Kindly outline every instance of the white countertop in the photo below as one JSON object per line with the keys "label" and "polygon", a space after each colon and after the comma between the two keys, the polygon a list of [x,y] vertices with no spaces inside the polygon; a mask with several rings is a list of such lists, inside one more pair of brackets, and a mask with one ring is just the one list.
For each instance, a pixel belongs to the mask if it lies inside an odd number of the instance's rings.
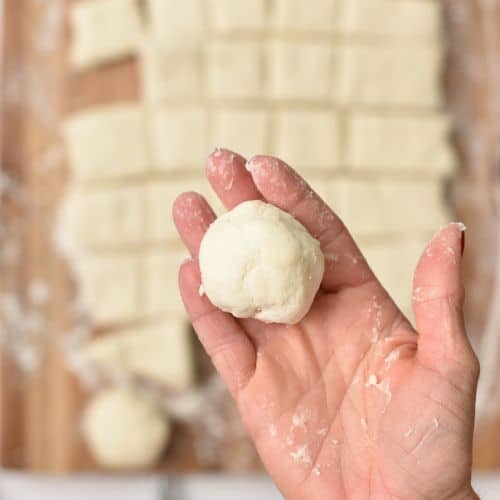
{"label": "white countertop", "polygon": [[[111,477],[107,476],[76,476],[62,477],[40,476],[8,472],[2,472],[0,476],[0,500],[157,500],[232,500],[236,499],[241,500],[278,500],[282,498],[270,480],[263,476],[192,475],[169,479],[158,476]],[[473,482],[476,490],[482,500],[497,500],[500,496],[500,474],[475,474]]]}

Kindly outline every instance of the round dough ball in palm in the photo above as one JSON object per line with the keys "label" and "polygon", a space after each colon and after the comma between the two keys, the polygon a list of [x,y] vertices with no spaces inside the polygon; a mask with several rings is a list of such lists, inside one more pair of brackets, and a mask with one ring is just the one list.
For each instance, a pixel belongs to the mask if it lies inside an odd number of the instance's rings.
{"label": "round dough ball in palm", "polygon": [[324,270],[324,258],[319,244],[298,221],[289,214],[272,205],[259,201],[248,201],[239,205],[213,222],[202,239],[199,255],[203,289],[212,303],[221,309],[241,318],[256,318],[265,322],[274,322],[292,324],[299,322],[308,312],[321,282]]}
{"label": "round dough ball in palm", "polygon": [[92,398],[85,411],[83,419],[83,433],[90,450],[95,460],[104,467],[117,468],[141,468],[154,465],[168,441],[171,433],[171,427],[168,419],[151,400],[135,391],[125,388],[110,388],[102,391]]}

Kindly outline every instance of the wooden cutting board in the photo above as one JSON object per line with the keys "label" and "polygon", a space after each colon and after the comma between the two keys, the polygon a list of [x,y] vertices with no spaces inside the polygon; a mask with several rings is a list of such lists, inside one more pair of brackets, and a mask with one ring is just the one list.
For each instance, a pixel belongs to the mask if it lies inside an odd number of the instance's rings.
{"label": "wooden cutting board", "polygon": [[[3,327],[0,378],[1,418],[1,463],[3,467],[42,472],[63,473],[98,469],[86,451],[79,432],[81,409],[88,395],[69,370],[62,354],[67,332],[75,327],[75,317],[71,310],[75,289],[70,267],[60,246],[55,245],[53,236],[60,202],[68,182],[69,174],[59,128],[60,121],[70,112],[91,106],[136,99],[139,93],[136,63],[130,60],[75,75],[68,70],[66,54],[70,36],[66,21],[67,10],[73,0],[5,0],[3,61],[1,72],[2,104],[1,159],[4,176],[0,178],[2,218],[0,260],[0,313]],[[467,321],[476,341],[484,325],[492,286],[492,277],[481,269],[493,269],[495,209],[487,195],[493,183],[493,162],[498,135],[498,115],[494,113],[500,89],[493,77],[483,77],[490,60],[500,60],[499,38],[485,36],[485,24],[500,27],[500,5],[493,5],[493,14],[486,18],[480,0],[449,0],[445,2],[447,13],[447,26],[452,46],[446,81],[450,104],[465,124],[473,125],[474,134],[456,133],[454,138],[463,168],[451,183],[450,190],[459,218],[468,225],[465,273],[469,295],[467,306]],[[208,468],[195,452],[195,445],[204,439],[202,427],[195,425],[177,427],[173,443],[159,470],[192,471]],[[500,448],[494,445],[500,424],[500,419],[493,419],[477,432],[475,462],[482,467],[499,467]],[[250,456],[248,470],[259,466],[246,438],[223,443],[217,458],[209,468],[221,471],[244,452]],[[44,303],[33,304],[33,282],[47,282],[51,296]],[[206,358],[200,355],[200,380],[206,380],[213,374]],[[36,364],[36,354],[41,352],[40,363],[35,370],[20,369],[19,364]],[[225,396],[228,418],[235,418],[232,404]],[[475,74],[463,69],[474,62],[478,67]],[[458,4],[468,7],[465,19],[458,11]],[[38,328],[27,322],[23,318],[38,320]],[[477,143],[485,146],[478,153]],[[473,134],[476,146],[470,141]]]}
{"label": "wooden cutting board", "polygon": [[[6,228],[1,244],[8,242],[8,251],[0,252],[0,312],[7,340],[2,347],[0,389],[1,405],[1,463],[2,467],[52,473],[98,470],[82,441],[80,430],[80,414],[88,394],[68,368],[63,352],[68,333],[78,327],[80,319],[72,311],[75,290],[70,263],[65,257],[64,242],[55,238],[59,208],[70,177],[59,126],[68,113],[93,106],[138,99],[139,91],[136,62],[132,59],[81,73],[71,73],[66,62],[70,36],[67,20],[67,12],[73,0],[48,0],[41,2],[26,0],[5,0],[2,81],[2,163],[10,189],[3,193],[1,208]],[[171,445],[158,469],[178,472],[237,469],[247,471],[259,468],[258,457],[246,436],[212,439],[208,427],[202,420],[211,409],[204,408],[205,415],[186,424],[176,423]],[[233,403],[225,391],[217,389],[215,415],[229,427],[238,417]],[[213,369],[197,344],[198,376],[200,386],[213,379]],[[48,283],[49,297],[41,304],[32,304],[39,294],[35,284]],[[36,353],[42,354],[37,369],[20,369],[19,365],[37,364]],[[19,316],[31,319],[26,326]],[[41,321],[36,333],[30,330]]]}

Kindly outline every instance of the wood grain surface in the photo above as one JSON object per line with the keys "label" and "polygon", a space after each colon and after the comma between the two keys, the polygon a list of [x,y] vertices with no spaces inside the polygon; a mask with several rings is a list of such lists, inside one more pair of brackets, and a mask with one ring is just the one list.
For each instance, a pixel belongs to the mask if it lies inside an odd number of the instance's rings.
{"label": "wood grain surface", "polygon": [[[81,384],[68,368],[64,354],[68,333],[77,328],[82,320],[74,310],[75,288],[70,263],[64,254],[64,243],[56,240],[59,208],[71,176],[66,162],[60,127],[64,117],[72,112],[94,106],[137,100],[139,92],[136,61],[131,59],[83,72],[71,72],[66,61],[70,35],[66,13],[73,1],[34,2],[29,0],[5,0],[4,53],[2,72],[2,163],[5,173],[15,186],[2,197],[2,213],[8,233],[4,235],[20,253],[0,258],[1,296],[13,298],[23,315],[41,317],[44,325],[36,335],[26,335],[9,308],[1,307],[2,321],[10,330],[2,349],[0,390],[1,404],[1,463],[2,467],[50,473],[99,470],[86,449],[80,433],[81,412],[88,395]],[[204,422],[205,414],[187,423],[176,423],[170,447],[157,469],[178,472],[209,470],[257,470],[261,464],[247,436],[241,435],[211,442]],[[229,428],[237,417],[236,409],[227,392],[217,389],[216,414]],[[35,307],[30,302],[30,288],[35,280],[49,284],[50,298],[44,305]],[[198,379],[201,385],[213,379],[212,367],[198,344],[196,348]],[[19,364],[30,362],[28,349],[40,354],[40,364],[33,370],[20,369]],[[61,28],[48,32],[46,24],[56,16],[62,16]],[[50,5],[61,11],[46,12]],[[22,192],[22,197],[15,196],[15,189]],[[94,335],[106,333],[98,330]]]}
{"label": "wood grain surface", "polygon": [[[53,473],[97,470],[84,445],[79,431],[81,410],[88,395],[68,369],[63,355],[65,336],[79,321],[71,307],[75,293],[70,267],[63,251],[53,242],[58,208],[69,178],[60,131],[60,123],[69,112],[95,105],[136,99],[139,93],[136,63],[132,59],[87,72],[73,73],[68,70],[66,53],[70,37],[66,21],[40,44],[47,18],[43,3],[24,0],[5,0],[3,63],[1,71],[2,105],[1,157],[3,173],[9,178],[9,189],[2,189],[1,207],[3,247],[0,251],[1,297],[15,297],[15,307],[1,306],[2,324],[7,340],[2,346],[0,375],[1,421],[1,463],[3,467]],[[460,169],[449,185],[449,195],[459,217],[468,227],[464,270],[467,288],[466,321],[474,343],[478,347],[489,314],[496,257],[496,208],[494,200],[495,164],[498,153],[500,88],[495,60],[500,61],[500,37],[491,34],[500,24],[500,2],[490,2],[492,11],[484,12],[486,2],[478,0],[448,0],[444,2],[450,49],[445,82],[448,99],[455,121],[454,142],[459,153]],[[159,469],[183,472],[210,468],[214,470],[228,469],[242,452],[251,455],[248,470],[260,466],[245,437],[227,444],[209,468],[194,452],[204,430],[194,425],[177,427],[174,441]],[[500,418],[495,416],[482,421],[476,432],[475,463],[478,467],[496,468],[500,466],[500,447],[496,446]],[[19,348],[29,346],[36,353],[43,353],[38,367],[32,371],[19,369]],[[40,305],[32,305],[29,291],[34,279],[48,282],[51,299]],[[15,317],[19,316],[41,318],[43,326],[35,333],[19,332]],[[206,358],[200,355],[199,365],[202,380],[209,378],[212,372]],[[58,1],[64,20],[71,1]],[[466,9],[465,18],[458,7],[464,5]],[[21,363],[31,363],[29,356]],[[223,404],[232,405],[226,397]],[[234,407],[227,414],[234,415]]]}

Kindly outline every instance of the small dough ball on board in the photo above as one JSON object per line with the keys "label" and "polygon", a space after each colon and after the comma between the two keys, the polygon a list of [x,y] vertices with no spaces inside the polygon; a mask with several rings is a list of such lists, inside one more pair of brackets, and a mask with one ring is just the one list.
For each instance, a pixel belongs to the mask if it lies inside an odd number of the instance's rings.
{"label": "small dough ball on board", "polygon": [[255,200],[242,203],[213,222],[202,240],[199,255],[203,289],[213,304],[237,317],[258,319],[262,321],[292,324],[299,322],[308,312],[322,280],[324,269],[324,258],[319,244],[299,222],[289,214],[270,204]]}
{"label": "small dough ball on board", "polygon": [[83,418],[83,434],[94,459],[103,467],[116,468],[142,468],[154,465],[168,442],[171,432],[171,425],[167,417],[152,400],[129,388],[113,387],[101,391],[92,398],[85,410]]}

